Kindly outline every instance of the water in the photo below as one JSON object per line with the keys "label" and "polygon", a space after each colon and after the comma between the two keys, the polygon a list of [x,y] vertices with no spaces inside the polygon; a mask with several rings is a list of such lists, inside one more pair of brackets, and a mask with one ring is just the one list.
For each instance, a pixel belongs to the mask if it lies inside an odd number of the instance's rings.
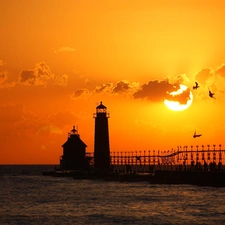
{"label": "water", "polygon": [[84,225],[89,224],[93,225],[103,224],[107,225],[114,224],[128,225],[147,224],[225,224],[225,188],[201,187],[190,185],[155,185],[147,183],[110,182],[98,180],[77,180],[70,178],[42,176],[42,171],[53,170],[55,166],[0,166],[0,225],[35,224],[49,225],[68,224]]}

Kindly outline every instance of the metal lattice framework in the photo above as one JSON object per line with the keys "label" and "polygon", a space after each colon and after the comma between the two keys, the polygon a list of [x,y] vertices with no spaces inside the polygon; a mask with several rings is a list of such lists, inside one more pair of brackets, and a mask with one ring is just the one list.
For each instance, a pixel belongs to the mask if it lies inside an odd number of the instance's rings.
{"label": "metal lattice framework", "polygon": [[[120,170],[124,170],[145,171],[153,167],[159,169],[163,169],[174,168],[182,166],[182,168],[190,168],[194,166],[192,165],[197,165],[199,168],[204,165],[208,165],[212,164],[221,165],[225,163],[225,151],[220,143],[220,145],[209,145],[203,146],[205,145],[197,146],[199,145],[193,146],[178,146],[176,150],[173,149],[169,150],[158,150],[130,151],[124,152],[118,151],[110,153],[111,165],[115,168],[119,168]],[[93,157],[93,153],[87,153],[87,157],[89,157],[89,161],[94,165]]]}

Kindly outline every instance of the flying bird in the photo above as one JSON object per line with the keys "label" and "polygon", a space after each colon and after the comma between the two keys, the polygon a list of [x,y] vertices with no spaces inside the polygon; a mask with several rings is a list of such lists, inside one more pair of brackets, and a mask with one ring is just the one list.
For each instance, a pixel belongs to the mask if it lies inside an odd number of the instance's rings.
{"label": "flying bird", "polygon": [[196,132],[195,130],[193,137],[194,138],[202,136],[202,134],[196,134]]}
{"label": "flying bird", "polygon": [[212,93],[209,89],[208,87],[209,93],[209,97],[214,98],[215,98],[214,95],[216,93]]}
{"label": "flying bird", "polygon": [[195,86],[193,86],[193,89],[198,89],[200,87],[197,82],[195,82]]}

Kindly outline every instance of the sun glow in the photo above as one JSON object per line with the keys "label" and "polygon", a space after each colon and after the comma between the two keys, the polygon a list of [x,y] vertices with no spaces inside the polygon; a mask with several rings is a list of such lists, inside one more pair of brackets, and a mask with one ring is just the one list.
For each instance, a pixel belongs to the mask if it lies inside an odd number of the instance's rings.
{"label": "sun glow", "polygon": [[[193,100],[193,95],[191,91],[190,91],[188,100],[187,100],[185,104],[182,103],[178,100],[174,101],[167,99],[164,100],[164,104],[170,109],[174,111],[181,111],[186,109],[192,104]],[[180,89],[176,91],[168,93],[170,94],[168,95],[170,95],[174,97],[182,95],[182,93],[188,89],[187,86],[180,84]]]}

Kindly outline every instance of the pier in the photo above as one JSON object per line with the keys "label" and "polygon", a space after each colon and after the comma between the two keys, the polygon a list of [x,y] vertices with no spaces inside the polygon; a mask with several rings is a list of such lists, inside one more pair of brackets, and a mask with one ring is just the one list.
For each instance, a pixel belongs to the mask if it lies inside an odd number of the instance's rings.
{"label": "pier", "polygon": [[[115,172],[122,172],[129,173],[133,172],[144,173],[154,172],[156,170],[202,170],[206,171],[225,170],[225,166],[223,165],[225,162],[225,149],[222,149],[222,145],[220,143],[219,145],[183,146],[179,146],[175,149],[167,150],[155,150],[133,151],[124,152],[120,151],[110,153],[110,160],[111,170]],[[91,167],[94,165],[94,153],[86,153],[86,157],[87,157]]]}

